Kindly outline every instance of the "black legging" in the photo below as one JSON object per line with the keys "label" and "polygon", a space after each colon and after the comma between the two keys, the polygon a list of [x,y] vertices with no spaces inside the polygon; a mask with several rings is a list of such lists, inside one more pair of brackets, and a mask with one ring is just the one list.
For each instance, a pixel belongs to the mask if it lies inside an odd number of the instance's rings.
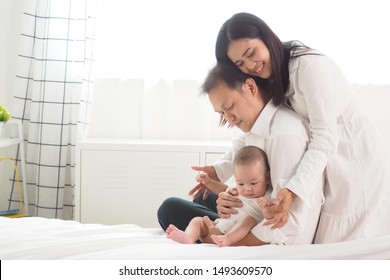
{"label": "black legging", "polygon": [[184,230],[192,219],[195,217],[199,217],[208,216],[211,220],[215,220],[218,216],[216,208],[216,200],[218,196],[212,193],[208,197],[206,200],[203,200],[201,196],[193,202],[183,199],[175,197],[168,198],[162,203],[157,212],[157,216],[161,227],[165,231],[167,227],[171,224],[175,225],[178,229]]}

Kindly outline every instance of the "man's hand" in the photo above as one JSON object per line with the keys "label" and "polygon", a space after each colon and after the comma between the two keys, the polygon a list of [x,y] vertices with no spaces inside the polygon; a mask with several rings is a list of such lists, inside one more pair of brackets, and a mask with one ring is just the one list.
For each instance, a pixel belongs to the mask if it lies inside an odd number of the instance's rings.
{"label": "man's hand", "polygon": [[238,193],[236,188],[229,188],[224,192],[219,193],[217,201],[217,207],[218,215],[222,218],[226,218],[230,217],[231,214],[233,214],[237,213],[237,210],[231,207],[241,207],[243,206],[242,202],[239,198],[235,197],[239,194]]}

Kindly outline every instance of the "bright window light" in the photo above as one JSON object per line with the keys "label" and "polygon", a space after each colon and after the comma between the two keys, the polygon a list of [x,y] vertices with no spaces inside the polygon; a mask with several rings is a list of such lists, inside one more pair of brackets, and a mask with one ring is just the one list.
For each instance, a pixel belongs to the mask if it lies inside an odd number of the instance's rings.
{"label": "bright window light", "polygon": [[388,30],[390,23],[386,1],[376,0],[358,0],[354,1],[324,0],[319,1],[301,0],[241,0],[237,1],[211,0],[184,1],[180,0],[147,0],[137,1],[115,0],[98,0],[98,9],[96,55],[96,77],[113,78],[191,79],[203,80],[209,68],[215,63],[214,52],[215,40],[220,27],[232,14],[243,11],[252,13],[264,19],[268,24],[283,41],[296,39],[330,56],[339,65],[346,76],[352,83],[369,84],[390,84],[390,53],[388,49],[390,45],[390,34]]}

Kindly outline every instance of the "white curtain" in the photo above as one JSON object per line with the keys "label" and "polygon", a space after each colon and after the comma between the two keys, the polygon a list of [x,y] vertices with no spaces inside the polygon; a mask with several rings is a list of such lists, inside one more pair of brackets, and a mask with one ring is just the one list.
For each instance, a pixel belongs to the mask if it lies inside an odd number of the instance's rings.
{"label": "white curtain", "polygon": [[[30,215],[52,218],[72,219],[73,214],[73,191],[75,183],[75,143],[86,136],[89,123],[92,100],[93,76],[93,54],[96,1],[80,0],[26,0],[24,12],[22,16],[22,23],[13,107],[13,118],[22,120],[23,124],[26,151],[27,171],[27,184]],[[11,198],[15,195],[11,192]]]}
{"label": "white curtain", "polygon": [[[351,81],[363,84],[372,83],[376,84],[389,83],[390,52],[388,52],[390,18],[381,0],[365,1],[354,1],[352,10],[350,3],[327,1],[321,1],[321,10],[313,7],[310,0],[297,0],[293,1],[279,0],[270,1],[248,0],[235,1],[215,0],[211,1],[153,0],[136,1],[120,0],[100,0],[98,12],[96,55],[96,80],[92,124],[88,137],[121,138],[186,139],[197,140],[229,140],[234,132],[229,129],[218,127],[218,116],[213,110],[206,96],[199,97],[200,86],[210,68],[215,62],[214,50],[216,37],[222,24],[235,13],[244,11],[253,13],[264,19],[283,41],[298,39],[311,47],[316,48],[333,58]],[[370,52],[370,59],[356,59],[362,56],[362,49],[369,50],[374,48],[376,52]],[[328,20],[329,14],[333,15],[332,20]],[[365,40],[361,40],[363,30]],[[362,71],[375,68],[375,71]],[[354,47],[359,41],[359,48]]]}
{"label": "white curtain", "polygon": [[148,79],[110,79],[96,78],[94,89],[94,101],[90,129],[87,137],[94,138],[126,138],[196,140],[229,140],[239,131],[235,129],[230,129],[218,126],[220,117],[213,109],[206,95],[200,95],[200,82],[195,80],[167,79],[154,80]]}

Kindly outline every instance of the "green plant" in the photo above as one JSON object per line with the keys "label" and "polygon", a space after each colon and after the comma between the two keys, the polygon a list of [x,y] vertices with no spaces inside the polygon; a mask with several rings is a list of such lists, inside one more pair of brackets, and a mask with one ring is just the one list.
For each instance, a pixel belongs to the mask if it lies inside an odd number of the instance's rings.
{"label": "green plant", "polygon": [[11,116],[9,112],[6,107],[5,107],[1,105],[0,106],[0,122],[6,122]]}

